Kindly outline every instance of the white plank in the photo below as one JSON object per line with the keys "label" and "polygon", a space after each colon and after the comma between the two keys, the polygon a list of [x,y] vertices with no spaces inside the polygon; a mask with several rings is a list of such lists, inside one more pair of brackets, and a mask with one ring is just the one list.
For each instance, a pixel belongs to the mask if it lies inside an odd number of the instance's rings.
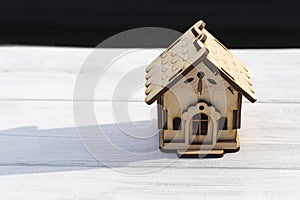
{"label": "white plank", "polygon": [[[36,99],[72,100],[75,81],[78,72],[81,67],[93,50],[91,49],[65,48],[33,47],[0,47],[0,99],[25,99],[29,100]],[[300,102],[300,90],[298,90],[300,71],[300,50],[296,49],[288,50],[232,50],[238,57],[247,64],[252,78],[258,101],[263,102]],[[127,56],[122,56],[115,62],[114,62],[106,73],[102,83],[96,93],[96,99],[100,101],[104,100],[109,101],[112,99],[113,90],[124,75],[129,74],[135,69],[141,66],[145,66],[153,60],[162,49],[124,49],[121,52]],[[133,96],[131,100],[140,101],[144,101],[144,71],[140,70],[133,75],[140,84],[139,89]],[[115,52],[115,49],[99,49],[97,55],[97,60],[95,64],[101,69],[107,66],[107,58]],[[126,100],[123,94],[114,100]]]}
{"label": "white plank", "polygon": [[[102,163],[93,158],[81,142],[77,132],[73,117],[72,96],[77,73],[92,49],[29,47],[0,47],[0,195],[0,199],[143,199],[189,199],[193,198],[214,199],[299,199],[300,171],[300,137],[298,133],[300,126],[299,76],[300,50],[234,50],[238,57],[248,65],[259,101],[254,104],[247,103],[243,104],[242,127],[240,132],[241,151],[237,153],[227,154],[221,159],[177,159],[176,155],[157,152],[147,156],[141,152],[158,149],[158,140],[155,122],[146,134],[155,136],[143,140],[129,136],[118,129],[112,110],[111,102],[113,89],[123,75],[129,72],[137,66],[143,66],[162,50],[154,49],[132,51],[113,65],[106,75],[105,84],[97,90],[95,108],[98,125],[105,130],[110,141],[117,146],[130,152],[134,152],[135,156],[111,155],[111,147],[102,142]],[[141,85],[132,96],[128,107],[131,119],[143,126],[156,121],[156,107],[143,104],[143,88]],[[116,53],[115,49],[101,49],[102,56]],[[126,99],[121,95],[115,101],[126,108]],[[141,71],[134,74],[143,85],[144,75]],[[129,126],[129,119],[121,119],[122,125]]]}
{"label": "white plank", "polygon": [[66,172],[60,172],[37,174],[2,176],[0,184],[0,196],[4,199],[25,199],[38,200],[43,199],[47,200],[58,199],[78,200],[85,199],[168,199],[218,199],[222,200],[241,199],[264,199],[268,200],[281,199],[288,199],[295,200],[299,198],[300,175],[298,171],[261,169],[255,170],[233,169],[191,169],[165,168],[158,172],[139,175],[125,174],[103,168],[91,170]]}
{"label": "white plank", "polygon": [[[112,155],[113,148],[104,143],[99,143],[102,154],[101,161],[116,168],[141,167],[159,169],[172,163],[173,168],[223,168],[260,169],[281,169],[300,170],[300,137],[295,130],[300,129],[300,119],[297,115],[300,111],[300,105],[296,104],[291,107],[288,103],[279,106],[275,104],[244,104],[243,127],[240,131],[241,152],[233,154],[227,154],[221,159],[210,159],[202,161],[181,159],[176,161],[176,155],[162,153],[158,151],[146,157],[143,152],[156,151],[158,147],[158,140],[156,124],[149,125],[154,132],[149,132],[149,139],[142,139],[131,136],[137,133],[130,132],[126,134],[119,129],[112,112],[111,103],[105,103],[97,102],[94,109],[101,111],[97,117],[101,127],[107,135],[106,136],[113,144],[127,151],[136,153],[134,155],[128,154]],[[68,102],[0,102],[0,109],[5,114],[0,117],[0,127],[7,127],[0,131],[0,153],[7,155],[0,158],[3,167],[18,166],[22,172],[23,166],[32,167],[32,174],[37,168],[53,167],[91,167],[104,166],[91,157],[82,144],[76,130],[76,126],[73,120],[72,103]],[[150,114],[149,108],[143,103],[138,103],[131,102],[131,108],[136,111],[131,119],[146,126],[154,116]],[[122,121],[124,127],[128,127],[130,122]],[[11,173],[19,173],[15,168]],[[289,113],[290,116],[285,117],[285,113]],[[257,116],[261,111],[264,115]],[[5,111],[9,107],[9,112]],[[269,109],[273,111],[268,113]],[[21,112],[22,116],[18,117]]]}

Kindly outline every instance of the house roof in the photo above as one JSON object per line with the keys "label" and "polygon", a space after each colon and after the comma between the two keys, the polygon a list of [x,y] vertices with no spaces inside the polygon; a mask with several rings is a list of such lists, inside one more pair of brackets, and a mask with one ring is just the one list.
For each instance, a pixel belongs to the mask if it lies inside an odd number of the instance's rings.
{"label": "house roof", "polygon": [[146,68],[146,82],[145,84],[147,88],[145,92],[146,95],[145,102],[151,105],[156,99],[170,88],[199,63],[204,62],[214,73],[219,74],[234,88],[251,102],[255,102],[256,99],[248,71],[245,65],[233,54],[204,28],[206,24],[202,21],[199,21],[178,39]]}

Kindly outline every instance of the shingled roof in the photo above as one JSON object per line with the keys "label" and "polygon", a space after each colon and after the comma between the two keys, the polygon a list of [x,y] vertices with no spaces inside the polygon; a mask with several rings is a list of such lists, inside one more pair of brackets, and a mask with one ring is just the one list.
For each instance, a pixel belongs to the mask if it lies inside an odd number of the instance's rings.
{"label": "shingled roof", "polygon": [[245,65],[205,29],[205,24],[203,21],[199,21],[178,39],[146,68],[146,97],[145,102],[151,104],[161,95],[174,85],[178,81],[198,64],[198,63],[203,62],[211,69],[215,72],[220,74],[229,84],[250,101],[255,103],[256,99],[248,71]]}

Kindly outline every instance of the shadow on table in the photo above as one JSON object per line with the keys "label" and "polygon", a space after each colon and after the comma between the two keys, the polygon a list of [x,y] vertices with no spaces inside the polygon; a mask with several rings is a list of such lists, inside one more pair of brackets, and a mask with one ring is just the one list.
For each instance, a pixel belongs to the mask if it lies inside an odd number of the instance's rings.
{"label": "shadow on table", "polygon": [[[171,163],[177,159],[176,154],[171,154],[161,153],[158,149],[158,131],[153,136],[146,138],[141,138],[133,137],[122,132],[116,124],[108,124],[99,126],[88,126],[83,128],[93,128],[91,129],[101,128],[106,134],[102,136],[88,135],[86,137],[83,135],[79,136],[75,127],[52,129],[40,130],[34,126],[4,130],[0,131],[0,175],[53,172],[79,170],[97,168],[105,168],[109,167],[119,169],[126,167],[138,168],[141,167],[161,167],[159,160],[168,159]],[[130,126],[130,124],[123,123],[122,127]],[[142,124],[149,122],[138,122]]]}

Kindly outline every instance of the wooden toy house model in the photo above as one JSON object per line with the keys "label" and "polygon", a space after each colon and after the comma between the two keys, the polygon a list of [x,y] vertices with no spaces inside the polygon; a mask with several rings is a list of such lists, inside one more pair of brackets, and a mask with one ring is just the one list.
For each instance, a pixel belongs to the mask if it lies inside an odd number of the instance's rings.
{"label": "wooden toy house model", "polygon": [[222,44],[205,29],[205,22],[199,21],[178,39],[146,68],[146,94],[145,103],[150,104],[157,101],[158,107],[158,127],[160,130],[160,147],[161,151],[177,151],[179,157],[222,156],[224,152],[233,152],[238,151],[240,146],[237,131],[241,126],[241,113],[242,95],[247,98],[250,102],[255,102],[256,100],[248,72],[246,66],[239,60]]}

